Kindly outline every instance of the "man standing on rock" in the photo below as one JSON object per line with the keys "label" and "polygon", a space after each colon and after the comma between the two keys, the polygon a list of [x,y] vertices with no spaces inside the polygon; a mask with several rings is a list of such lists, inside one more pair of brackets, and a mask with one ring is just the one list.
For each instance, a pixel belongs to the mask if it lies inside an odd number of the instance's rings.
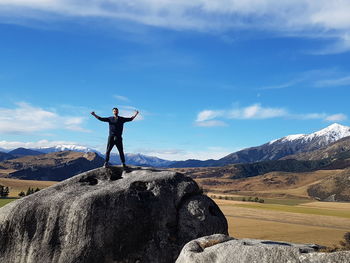
{"label": "man standing on rock", "polygon": [[110,123],[109,124],[109,135],[107,145],[104,167],[108,167],[109,163],[110,153],[114,145],[115,146],[116,146],[119,152],[119,155],[124,169],[128,167],[125,164],[125,158],[123,148],[122,138],[123,126],[125,122],[128,122],[134,120],[134,118],[138,115],[139,111],[136,110],[136,112],[133,117],[127,118],[119,116],[118,115],[119,111],[118,108],[113,108],[113,115],[115,116],[103,118],[96,115],[94,111],[90,113],[94,116],[94,117],[101,121]]}

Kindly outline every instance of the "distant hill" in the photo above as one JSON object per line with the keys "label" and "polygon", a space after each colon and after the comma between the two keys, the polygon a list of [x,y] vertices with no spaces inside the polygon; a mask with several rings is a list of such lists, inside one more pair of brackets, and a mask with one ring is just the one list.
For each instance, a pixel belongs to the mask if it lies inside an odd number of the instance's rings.
{"label": "distant hill", "polygon": [[[167,167],[175,162],[173,161],[166,160],[156,157],[139,154],[125,153],[126,160],[127,164],[132,165],[142,166],[159,167]],[[103,158],[105,158],[104,154],[92,148],[87,147],[79,145],[55,145],[57,146],[36,148],[30,149],[31,150],[44,153],[50,153],[62,151],[68,151],[83,152],[85,153],[90,152],[94,152]],[[121,164],[119,156],[116,152],[118,151],[114,148],[110,156],[110,162],[113,164]]]}
{"label": "distant hill", "polygon": [[[148,167],[167,167],[173,163],[175,162],[166,160],[156,157],[139,154],[126,153],[125,155],[126,161],[127,164],[132,165]],[[112,153],[110,157],[110,159],[111,163],[116,164],[121,164],[120,159],[118,154]]]}
{"label": "distant hill", "polygon": [[337,159],[327,158],[329,159],[317,160],[293,160],[295,159],[285,160],[267,161],[243,164],[236,164],[219,167],[178,168],[178,170],[185,173],[193,178],[217,178],[236,179],[252,177],[276,171],[283,172],[298,173],[315,171],[320,170],[327,170],[342,169],[350,167],[350,159]]}
{"label": "distant hill", "polygon": [[242,164],[235,164],[219,167],[176,168],[176,170],[194,178],[203,188],[209,191],[217,191],[225,193],[237,193],[249,195],[257,195],[261,196],[311,198],[328,201],[350,201],[350,137],[346,137],[321,149],[306,153],[297,154],[281,160],[267,161]]}
{"label": "distant hill", "polygon": [[339,174],[335,174],[323,179],[319,182],[310,186],[307,191],[309,195],[319,200],[326,201],[350,201],[350,168],[343,170],[343,172]]}
{"label": "distant hill", "polygon": [[103,158],[96,154],[91,152],[87,153],[68,151],[58,152],[33,156],[28,156],[0,162],[0,176],[14,178],[35,180],[58,181],[64,180],[73,176],[79,173],[93,169],[102,166],[104,162]]}
{"label": "distant hill", "polygon": [[16,157],[8,153],[2,152],[0,152],[0,162],[6,160],[13,159]]}
{"label": "distant hill", "polygon": [[332,124],[326,128],[310,134],[304,134],[290,135],[264,144],[260,146],[252,147],[230,154],[218,160],[205,160],[207,161],[193,160],[181,161],[171,164],[170,167],[211,167],[224,166],[229,164],[244,163],[249,163],[273,160],[277,160],[289,155],[317,150],[345,137],[350,136],[350,127],[345,126],[338,124]]}
{"label": "distant hill", "polygon": [[38,151],[24,148],[20,147],[21,148],[17,148],[7,153],[17,158],[27,156],[36,155],[45,154],[42,152]]}

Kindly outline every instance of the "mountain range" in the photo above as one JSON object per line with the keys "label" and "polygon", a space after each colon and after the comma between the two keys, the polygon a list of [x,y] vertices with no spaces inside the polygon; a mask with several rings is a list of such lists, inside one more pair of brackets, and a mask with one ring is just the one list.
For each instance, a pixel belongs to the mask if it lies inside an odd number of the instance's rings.
{"label": "mountain range", "polygon": [[[201,160],[191,159],[184,161],[177,161],[165,160],[157,157],[138,154],[126,153],[125,156],[128,164],[132,165],[158,167],[170,168],[193,167],[219,167],[231,164],[244,163],[251,163],[264,161],[277,160],[301,153],[306,153],[315,150],[321,149],[332,143],[350,135],[350,127],[345,126],[335,123],[319,131],[309,134],[302,134],[290,135],[271,141],[259,146],[251,147],[232,153],[220,159],[216,160],[211,159],[203,161]],[[49,153],[62,151],[89,152],[94,152],[104,158],[104,154],[92,148],[79,145],[57,145],[53,147],[45,147],[28,149],[22,148],[18,148],[8,152],[0,152],[0,161],[31,155],[36,155],[44,153]],[[110,159],[113,164],[120,164],[119,154],[112,153]]]}
{"label": "mountain range", "polygon": [[[299,198],[312,198],[330,201],[350,201],[350,139],[350,128],[336,123],[322,130],[308,135],[290,135],[264,144],[260,146],[248,148],[229,155],[217,160],[209,160],[205,161],[193,160],[178,162],[163,160],[156,157],[150,157],[139,154],[126,154],[128,164],[136,163],[136,165],[161,167],[185,165],[196,165],[201,164],[205,167],[172,168],[194,178],[205,190],[233,193],[237,192],[250,194],[252,193],[263,196],[274,192],[275,195],[282,196],[288,195]],[[7,153],[0,153],[0,176],[27,179],[59,181],[70,177],[77,173],[101,166],[104,162],[103,155],[86,147],[72,145],[68,147],[60,145],[56,147],[44,148],[46,153],[40,152],[43,148],[37,149],[18,148]],[[116,163],[120,161],[118,154],[111,154],[111,160]],[[211,166],[204,166],[203,163],[207,165],[211,161]]]}
{"label": "mountain range", "polygon": [[247,148],[230,154],[218,160],[208,160],[204,161],[196,160],[179,161],[172,164],[169,166],[174,168],[187,167],[211,167],[224,166],[229,164],[244,163],[249,163],[273,160],[278,160],[287,156],[291,155],[320,149],[336,141],[345,137],[350,136],[350,127],[345,126],[335,123],[319,131],[309,134],[299,134],[286,136],[282,138],[268,142],[259,146]]}
{"label": "mountain range", "polygon": [[45,154],[25,156],[0,162],[0,177],[34,180],[61,181],[83,172],[102,166],[105,160],[95,153],[91,152],[86,153],[70,151],[64,151],[62,152],[56,152]]}
{"label": "mountain range", "polygon": [[35,150],[23,148],[24,147],[19,147],[21,148],[17,148],[7,153],[9,154],[16,158],[27,156],[33,156],[43,154],[43,152]]}
{"label": "mountain range", "polygon": [[250,196],[261,196],[265,197],[315,199],[325,201],[350,201],[350,136],[344,138],[332,143],[325,147],[310,152],[291,155],[279,160],[274,160],[250,163],[234,164],[218,167],[173,168],[177,171],[185,174],[195,179],[201,186],[205,190],[213,192],[227,193]]}
{"label": "mountain range", "polygon": [[[52,153],[66,151],[81,152],[83,153],[94,152],[104,159],[105,155],[98,151],[92,148],[87,147],[78,145],[58,145],[51,147],[47,147],[33,148],[29,149],[21,147],[7,152],[3,149],[3,151],[0,151],[0,162],[3,161],[18,158],[20,157]],[[125,156],[128,164],[133,165],[139,166],[162,167],[166,167],[175,162],[166,160],[156,157],[140,154],[126,153]],[[119,154],[111,153],[110,160],[112,164],[120,164]]]}

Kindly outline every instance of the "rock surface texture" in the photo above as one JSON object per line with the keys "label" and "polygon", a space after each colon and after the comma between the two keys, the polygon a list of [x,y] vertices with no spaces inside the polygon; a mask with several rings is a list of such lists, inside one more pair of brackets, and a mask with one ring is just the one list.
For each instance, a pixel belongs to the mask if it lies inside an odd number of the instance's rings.
{"label": "rock surface texture", "polygon": [[200,238],[186,244],[182,250],[180,255],[175,263],[239,263],[280,263],[284,262],[293,263],[346,263],[350,262],[350,251],[343,252],[325,253],[316,252],[320,247],[317,245],[305,245],[265,240],[243,239],[236,239],[220,234],[217,234]]}
{"label": "rock surface texture", "polygon": [[209,198],[202,194],[196,183],[188,177],[172,171],[156,170],[141,168],[133,168],[127,173],[116,167],[107,168],[99,168],[80,174],[22,199],[12,202],[0,209],[0,262],[32,263],[49,262],[76,263],[85,262],[97,263],[110,262],[155,262],[175,262],[181,250],[185,243],[201,236],[217,233],[227,234],[227,221],[217,205]]}

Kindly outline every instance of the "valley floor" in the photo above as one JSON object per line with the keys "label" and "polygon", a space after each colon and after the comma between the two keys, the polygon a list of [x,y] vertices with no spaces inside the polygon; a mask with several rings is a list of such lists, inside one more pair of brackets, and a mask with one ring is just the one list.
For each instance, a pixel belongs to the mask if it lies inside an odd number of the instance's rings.
{"label": "valley floor", "polygon": [[[278,241],[285,241],[299,243],[316,243],[322,245],[330,246],[339,242],[343,237],[344,233],[350,231],[350,203],[320,202],[304,198],[264,198],[265,203],[247,202],[240,201],[244,197],[237,195],[227,195],[215,193],[208,193],[208,196],[212,198],[218,205],[226,217],[229,225],[229,235],[236,238],[247,238],[266,239]],[[10,187],[10,197],[17,197],[20,190],[25,192],[29,187],[42,189],[58,182],[22,180],[4,178],[0,178],[0,184]],[[16,199],[12,198],[0,199],[0,207]]]}
{"label": "valley floor", "polygon": [[345,203],[311,202],[292,205],[288,204],[276,204],[235,201],[230,200],[214,199],[228,220],[230,236],[237,238],[247,238],[266,239],[278,241],[285,241],[299,243],[314,243],[322,245],[329,246],[336,244],[343,239],[344,232],[350,232],[350,203]]}

